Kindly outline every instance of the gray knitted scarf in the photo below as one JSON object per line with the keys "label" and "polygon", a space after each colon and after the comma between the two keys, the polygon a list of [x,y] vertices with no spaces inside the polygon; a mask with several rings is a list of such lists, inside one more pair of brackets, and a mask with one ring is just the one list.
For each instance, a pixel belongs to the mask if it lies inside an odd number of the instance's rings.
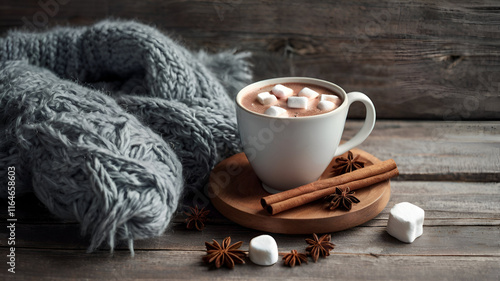
{"label": "gray knitted scarf", "polygon": [[[239,142],[236,136],[235,112],[233,99],[238,90],[252,79],[246,53],[234,54],[230,52],[211,55],[204,52],[192,53],[154,28],[133,21],[103,21],[92,26],[77,28],[59,27],[42,33],[12,32],[0,39],[0,169],[5,176],[9,167],[16,167],[16,196],[33,191],[52,213],[60,217],[80,221],[82,234],[89,234],[91,239],[88,251],[93,251],[105,241],[113,249],[117,241],[126,240],[133,254],[133,240],[162,235],[186,190],[201,193],[210,171],[218,161],[239,151]],[[0,197],[8,197],[7,189],[0,189]]]}

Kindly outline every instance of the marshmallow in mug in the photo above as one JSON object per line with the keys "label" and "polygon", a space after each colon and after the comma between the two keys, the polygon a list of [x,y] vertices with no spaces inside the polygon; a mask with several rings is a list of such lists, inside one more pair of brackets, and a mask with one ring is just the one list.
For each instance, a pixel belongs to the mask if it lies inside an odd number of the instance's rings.
{"label": "marshmallow in mug", "polygon": [[327,100],[323,100],[318,103],[317,108],[321,110],[322,111],[330,111],[336,108],[337,106],[336,104],[332,102]]}
{"label": "marshmallow in mug", "polygon": [[289,97],[287,101],[287,106],[291,108],[302,109],[307,109],[308,102],[308,98],[306,97],[291,96],[293,97]]}
{"label": "marshmallow in mug", "polygon": [[257,95],[257,100],[263,105],[273,105],[277,103],[277,97],[268,92],[262,92]]}
{"label": "marshmallow in mug", "polygon": [[315,99],[318,95],[319,97],[319,93],[307,87],[303,88],[298,94],[299,97],[305,97],[309,99]]}
{"label": "marshmallow in mug", "polygon": [[274,86],[271,91],[276,97],[283,99],[293,95],[293,89],[292,89],[280,84],[278,84]]}
{"label": "marshmallow in mug", "polygon": [[341,100],[338,96],[334,95],[330,95],[322,94],[320,98],[320,101],[329,101],[334,103],[337,107],[341,105],[342,101]]}
{"label": "marshmallow in mug", "polygon": [[[293,89],[292,89],[280,84],[276,84],[271,91],[273,93],[267,92],[262,92],[257,95],[257,100],[263,105],[272,105],[269,109],[265,111],[265,114],[272,116],[288,117],[288,114],[285,114],[286,109],[278,107],[272,106],[277,103],[277,97],[283,99],[287,98],[287,105],[289,108],[300,109],[307,109],[309,101],[318,97],[319,93],[307,87],[305,87],[299,92],[297,96],[293,96]],[[320,102],[318,103],[317,108],[322,111],[330,111],[340,106],[342,101],[337,95],[327,95],[323,94],[320,98]]]}
{"label": "marshmallow in mug", "polygon": [[286,117],[288,116],[288,112],[286,109],[276,106],[271,106],[266,110],[264,114],[271,116],[278,117]]}

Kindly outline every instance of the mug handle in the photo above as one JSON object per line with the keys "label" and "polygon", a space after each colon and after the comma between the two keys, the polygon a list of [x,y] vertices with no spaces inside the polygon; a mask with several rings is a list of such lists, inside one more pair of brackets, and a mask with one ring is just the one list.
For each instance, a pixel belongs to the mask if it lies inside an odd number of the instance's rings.
{"label": "mug handle", "polygon": [[348,108],[353,103],[358,101],[363,103],[366,109],[366,115],[364,123],[360,130],[356,135],[346,142],[338,146],[337,150],[335,152],[335,156],[341,155],[362,143],[369,135],[373,129],[375,124],[376,116],[375,108],[371,100],[364,94],[360,92],[351,92],[347,94],[348,100]]}

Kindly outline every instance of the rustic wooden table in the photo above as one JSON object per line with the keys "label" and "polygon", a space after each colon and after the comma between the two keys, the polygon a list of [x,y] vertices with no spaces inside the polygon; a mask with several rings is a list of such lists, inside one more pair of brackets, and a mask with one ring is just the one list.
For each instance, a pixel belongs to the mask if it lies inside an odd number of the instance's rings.
{"label": "rustic wooden table", "polygon": [[[184,214],[179,214],[165,234],[157,238],[135,242],[135,257],[131,257],[125,245],[120,246],[112,256],[106,248],[90,254],[85,251],[89,241],[79,235],[79,226],[76,222],[63,221],[52,216],[34,196],[17,198],[16,251],[16,275],[8,273],[4,264],[0,279],[15,278],[20,280],[86,279],[181,279],[194,280],[227,279],[260,280],[276,279],[291,280],[326,279],[351,280],[500,280],[500,122],[445,122],[379,121],[370,137],[359,147],[382,159],[394,158],[402,175],[391,181],[391,198],[386,208],[374,219],[360,226],[332,234],[332,241],[336,246],[330,257],[292,268],[284,266],[281,262],[271,267],[259,267],[247,259],[246,265],[238,265],[232,270],[224,268],[213,270],[203,264],[201,258],[205,253],[204,242],[231,236],[234,241],[243,241],[242,250],[248,250],[249,240],[263,232],[242,227],[228,220],[212,209],[211,220],[202,232],[185,229]],[[423,235],[410,244],[402,243],[385,232],[389,210],[393,205],[404,201],[410,202],[423,208],[426,213]],[[280,252],[288,252],[293,249],[304,251],[306,235],[294,235],[272,234],[277,241]],[[2,211],[0,241],[4,259],[7,248],[6,215]],[[346,129],[346,138],[356,131],[362,122],[350,120]],[[0,208],[7,210],[6,202],[2,201]]]}
{"label": "rustic wooden table", "polygon": [[[121,245],[112,256],[106,248],[90,254],[85,251],[89,239],[80,236],[78,223],[59,219],[50,214],[34,195],[16,198],[16,274],[7,273],[7,202],[0,199],[0,281],[9,278],[22,280],[87,279],[183,279],[194,280],[217,279],[263,280],[272,279],[293,280],[324,279],[351,280],[500,280],[500,58],[500,4],[494,0],[411,0],[344,0],[334,1],[312,0],[270,1],[263,0],[137,1],[133,0],[43,1],[2,1],[0,5],[0,33],[19,26],[38,32],[59,24],[86,25],[108,17],[137,20],[157,26],[194,50],[202,48],[211,51],[234,49],[252,52],[255,80],[284,76],[309,76],[335,82],[348,91],[363,91],[374,101],[379,119],[371,136],[359,147],[382,160],[393,158],[399,166],[400,176],[391,181],[391,198],[386,208],[376,217],[363,225],[332,234],[332,240],[336,245],[331,257],[290,269],[279,263],[270,267],[261,267],[248,262],[233,269],[211,270],[200,261],[205,252],[204,242],[231,236],[234,241],[244,241],[242,249],[247,250],[250,239],[263,233],[234,224],[212,209],[210,222],[202,232],[186,230],[182,213],[178,214],[162,237],[135,242],[135,257],[131,257],[125,245]],[[423,207],[426,213],[423,235],[411,244],[405,244],[388,235],[385,230],[390,208],[403,200]],[[279,235],[274,235],[281,252],[304,249],[306,235]],[[361,121],[349,121],[346,127],[346,139],[359,129]],[[365,114],[355,105],[349,117],[361,118]]]}

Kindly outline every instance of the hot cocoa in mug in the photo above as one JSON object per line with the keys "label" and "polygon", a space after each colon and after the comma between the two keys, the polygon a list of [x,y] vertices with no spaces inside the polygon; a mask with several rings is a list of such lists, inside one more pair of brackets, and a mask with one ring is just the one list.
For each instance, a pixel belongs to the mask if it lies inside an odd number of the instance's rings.
{"label": "hot cocoa in mug", "polygon": [[[241,97],[241,105],[247,109],[257,113],[266,114],[269,109],[274,106],[284,109],[278,117],[299,117],[316,115],[328,112],[340,106],[342,101],[339,95],[332,91],[326,88],[312,84],[298,83],[284,83],[282,84],[274,84],[265,86],[246,93]],[[281,94],[284,91],[289,95]]]}
{"label": "hot cocoa in mug", "polygon": [[[297,187],[317,180],[334,157],[342,154],[362,143],[371,132],[375,124],[376,115],[373,103],[365,94],[358,92],[347,93],[339,86],[330,82],[318,79],[303,77],[287,77],[264,80],[248,85],[239,92],[236,96],[238,128],[243,149],[254,171],[262,183],[263,188],[270,193],[275,193]],[[357,101],[362,102],[366,108],[365,122],[359,132],[352,138],[344,143],[339,145],[350,105]]]}

